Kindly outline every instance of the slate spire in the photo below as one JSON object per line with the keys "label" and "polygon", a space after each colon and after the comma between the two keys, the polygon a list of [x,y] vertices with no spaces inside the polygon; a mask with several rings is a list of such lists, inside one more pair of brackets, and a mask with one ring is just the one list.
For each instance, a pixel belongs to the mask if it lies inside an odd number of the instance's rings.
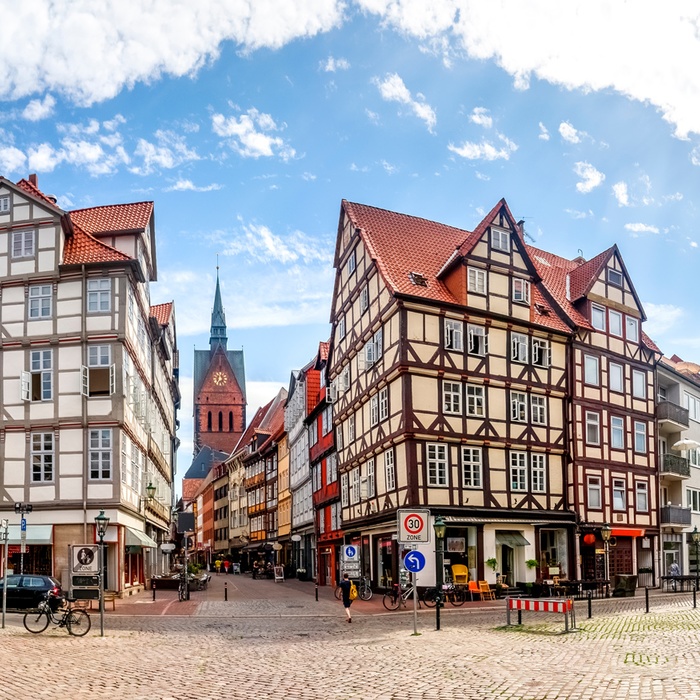
{"label": "slate spire", "polygon": [[211,322],[210,337],[210,349],[213,353],[219,343],[225,351],[227,348],[226,322],[221,297],[219,277],[219,267],[217,263],[217,275],[215,296]]}

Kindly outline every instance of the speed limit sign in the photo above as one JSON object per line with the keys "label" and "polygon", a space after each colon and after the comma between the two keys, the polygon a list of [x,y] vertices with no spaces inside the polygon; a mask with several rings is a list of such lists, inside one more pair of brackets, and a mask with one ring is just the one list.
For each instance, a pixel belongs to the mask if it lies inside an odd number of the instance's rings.
{"label": "speed limit sign", "polygon": [[430,517],[430,511],[427,509],[403,509],[397,511],[398,523],[398,544],[426,543],[430,541],[430,531],[429,527]]}

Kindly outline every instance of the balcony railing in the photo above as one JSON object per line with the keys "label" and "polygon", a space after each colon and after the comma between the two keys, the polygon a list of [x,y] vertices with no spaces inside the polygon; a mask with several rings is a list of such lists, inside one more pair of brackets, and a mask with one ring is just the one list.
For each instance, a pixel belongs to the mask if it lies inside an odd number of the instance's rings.
{"label": "balcony railing", "polygon": [[690,477],[690,465],[688,459],[674,454],[667,453],[662,455],[661,470],[662,475],[667,474],[675,475],[681,477]]}
{"label": "balcony railing", "polygon": [[691,509],[679,506],[663,506],[661,509],[661,525],[668,525],[689,526],[691,523]]}
{"label": "balcony railing", "polygon": [[687,429],[689,426],[689,410],[668,401],[660,401],[657,406],[657,419],[659,422],[666,421],[672,422],[680,427]]}

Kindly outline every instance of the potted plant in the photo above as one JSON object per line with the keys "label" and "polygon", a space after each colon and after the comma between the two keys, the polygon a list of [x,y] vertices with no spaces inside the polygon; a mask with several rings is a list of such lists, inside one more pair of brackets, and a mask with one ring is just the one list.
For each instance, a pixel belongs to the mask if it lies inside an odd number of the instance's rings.
{"label": "potted plant", "polygon": [[495,572],[498,565],[497,559],[493,557],[491,558],[490,558],[485,561],[486,565],[490,567],[491,568],[493,572]]}
{"label": "potted plant", "polygon": [[304,568],[297,568],[296,572],[298,580],[305,581],[306,579],[306,569]]}
{"label": "potted plant", "polygon": [[536,559],[527,559],[525,563],[526,565],[529,569],[533,569],[538,567],[539,563]]}

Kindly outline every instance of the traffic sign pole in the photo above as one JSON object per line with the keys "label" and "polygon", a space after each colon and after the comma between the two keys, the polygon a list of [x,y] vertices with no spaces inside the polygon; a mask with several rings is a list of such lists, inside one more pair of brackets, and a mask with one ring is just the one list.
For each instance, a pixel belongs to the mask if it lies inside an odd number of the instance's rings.
{"label": "traffic sign pole", "polygon": [[413,582],[414,624],[414,635],[418,635],[417,626],[417,608],[418,604],[417,591],[417,581],[415,575],[424,568],[426,562],[423,554],[415,550],[415,546],[414,544],[412,550],[408,552],[404,558],[404,567],[414,575]]}

